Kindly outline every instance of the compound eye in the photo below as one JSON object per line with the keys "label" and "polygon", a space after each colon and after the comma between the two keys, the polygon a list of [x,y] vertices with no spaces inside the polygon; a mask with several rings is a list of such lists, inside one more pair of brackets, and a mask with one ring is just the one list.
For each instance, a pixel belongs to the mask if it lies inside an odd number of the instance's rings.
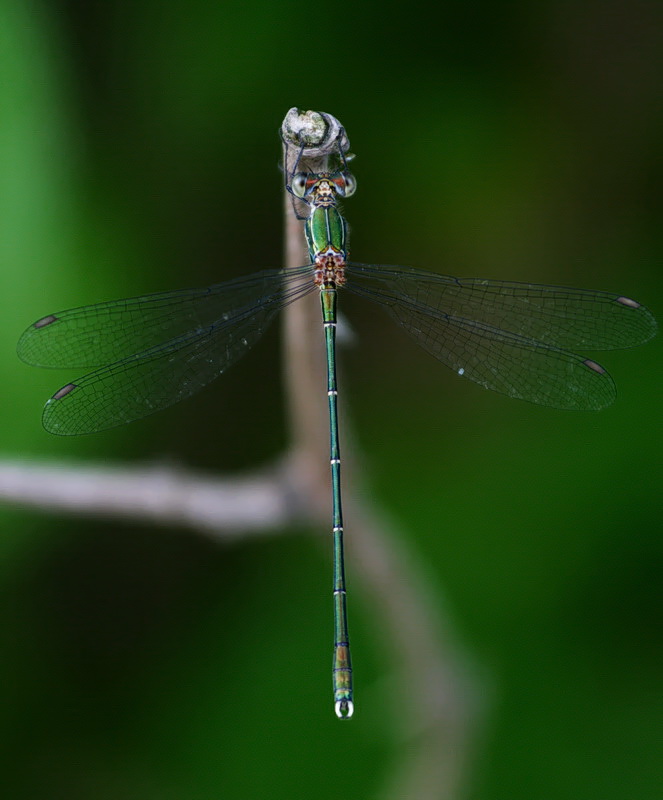
{"label": "compound eye", "polygon": [[301,198],[305,196],[307,185],[307,175],[304,173],[298,173],[293,176],[291,183],[291,188],[292,192],[296,197]]}
{"label": "compound eye", "polygon": [[344,173],[345,187],[345,197],[350,197],[355,193],[357,185],[355,177],[351,173],[348,172]]}

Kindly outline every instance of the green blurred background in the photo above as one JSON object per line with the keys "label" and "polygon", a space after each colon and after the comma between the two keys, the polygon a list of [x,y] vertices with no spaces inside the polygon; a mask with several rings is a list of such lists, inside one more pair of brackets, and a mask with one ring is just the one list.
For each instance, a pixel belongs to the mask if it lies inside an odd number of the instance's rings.
{"label": "green blurred background", "polygon": [[[176,463],[221,474],[267,465],[287,444],[276,329],[229,374],[192,400],[125,429],[78,439],[51,438],[38,424],[42,401],[74,375],[33,370],[16,361],[14,343],[25,325],[52,310],[139,293],[210,283],[281,264],[282,234],[278,126],[290,106],[330,111],[348,127],[360,190],[347,205],[354,257],[462,275],[565,284],[618,291],[661,309],[661,5],[641,0],[402,3],[200,2],[112,2],[0,0],[0,326],[2,458]],[[512,401],[462,381],[424,354],[384,316],[343,298],[358,341],[341,354],[343,391],[372,500],[399,525],[446,605],[482,679],[485,709],[467,789],[472,800],[660,798],[661,768],[661,344],[600,356],[619,384],[618,403],[600,414],[559,412]],[[186,531],[22,511],[6,504],[0,513],[1,748],[3,795],[14,798],[372,798],[404,748],[395,719],[400,698],[371,608],[362,601],[361,575],[349,564],[359,711],[351,724],[339,724],[332,714],[329,682],[331,619],[329,544],[301,530],[226,548]]]}

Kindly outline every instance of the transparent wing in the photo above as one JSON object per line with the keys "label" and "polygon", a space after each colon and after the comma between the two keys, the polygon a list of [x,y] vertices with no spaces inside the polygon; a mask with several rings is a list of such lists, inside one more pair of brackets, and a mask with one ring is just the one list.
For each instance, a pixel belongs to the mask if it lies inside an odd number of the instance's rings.
{"label": "transparent wing", "polygon": [[46,404],[42,418],[44,426],[49,432],[62,435],[90,433],[114,427],[146,416],[192,395],[228,368],[258,340],[282,307],[315,289],[307,271],[306,277],[272,289],[271,295],[262,294],[249,305],[227,312],[227,318],[196,329],[115,362],[62,387]]}
{"label": "transparent wing", "polygon": [[248,277],[217,284],[207,288],[175,291],[101,303],[51,314],[37,321],[24,332],[17,345],[18,356],[25,362],[35,366],[62,368],[84,368],[104,366],[232,318],[240,310],[270,296],[286,285],[295,285],[311,273],[310,265],[292,270],[272,270],[260,272]]}
{"label": "transparent wing", "polygon": [[475,280],[463,280],[393,267],[351,264],[348,269],[348,289],[381,305],[431,354],[461,375],[489,389],[542,405],[566,409],[598,410],[612,403],[615,397],[615,388],[611,376],[596,362],[565,350],[561,345],[601,348],[630,346],[651,338],[655,331],[655,323],[650,313],[634,301],[603,293],[553,287]]}
{"label": "transparent wing", "polygon": [[361,285],[365,282],[393,297],[402,297],[413,303],[431,308],[443,314],[474,321],[558,348],[621,349],[644,343],[656,334],[657,324],[650,311],[632,299],[612,293],[552,286],[478,279],[463,279],[395,266],[352,264],[348,268],[348,283]]}

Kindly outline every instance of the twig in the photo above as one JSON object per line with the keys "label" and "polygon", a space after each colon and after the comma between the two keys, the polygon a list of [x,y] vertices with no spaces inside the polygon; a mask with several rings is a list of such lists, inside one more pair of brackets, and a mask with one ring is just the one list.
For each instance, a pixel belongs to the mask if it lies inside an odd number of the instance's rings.
{"label": "twig", "polygon": [[0,462],[0,498],[43,510],[135,520],[170,526],[186,526],[225,540],[279,530],[301,518],[288,472],[283,466],[243,477],[220,479],[162,466],[133,468],[127,465],[110,467],[91,464],[39,464],[24,462]]}

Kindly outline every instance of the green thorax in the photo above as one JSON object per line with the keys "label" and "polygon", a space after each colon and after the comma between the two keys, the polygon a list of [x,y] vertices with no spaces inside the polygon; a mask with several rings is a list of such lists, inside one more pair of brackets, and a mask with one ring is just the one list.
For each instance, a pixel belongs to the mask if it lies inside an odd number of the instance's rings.
{"label": "green thorax", "polygon": [[345,261],[346,255],[347,225],[335,204],[328,205],[317,205],[313,206],[305,224],[305,231],[311,262],[315,263],[320,255],[331,253],[339,254]]}

